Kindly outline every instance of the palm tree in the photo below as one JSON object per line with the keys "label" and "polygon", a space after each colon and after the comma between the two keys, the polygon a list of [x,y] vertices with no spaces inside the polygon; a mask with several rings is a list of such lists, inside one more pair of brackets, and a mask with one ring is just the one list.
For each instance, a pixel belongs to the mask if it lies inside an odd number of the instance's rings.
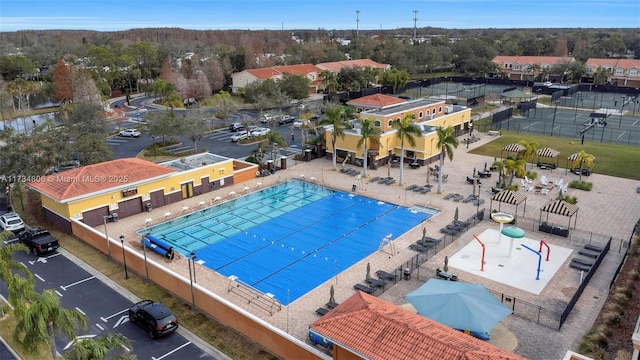
{"label": "palm tree", "polygon": [[52,289],[47,289],[40,294],[34,293],[27,299],[23,299],[28,303],[18,315],[18,320],[13,335],[14,339],[26,353],[37,354],[39,347],[43,344],[50,345],[54,360],[57,356],[54,333],[61,332],[71,339],[76,339],[76,330],[86,328],[87,318],[84,314],[76,310],[65,309],[61,305],[58,295]]}
{"label": "palm tree", "polygon": [[131,352],[131,344],[128,338],[121,334],[114,334],[110,333],[103,336],[92,338],[83,339],[80,341],[76,341],[72,349],[66,352],[63,357],[66,360],[97,360],[106,359],[108,355],[116,355],[111,352],[113,351],[118,352],[117,356],[111,356],[112,359],[136,359],[137,357],[131,354],[122,354],[123,350],[127,352]]}
{"label": "palm tree", "polygon": [[401,145],[400,171],[399,184],[401,187],[404,183],[403,180],[404,146],[406,140],[412,148],[416,144],[414,136],[421,136],[422,131],[414,122],[415,114],[411,113],[412,114],[407,114],[401,119],[397,119],[392,123],[392,127],[397,130],[396,136],[400,139]]}
{"label": "palm tree", "polygon": [[512,185],[513,178],[516,176],[520,177],[524,177],[526,173],[525,168],[526,163],[524,159],[510,160],[512,159],[504,159],[503,161],[504,165],[503,165],[505,172],[505,177],[509,177],[508,186],[509,187],[513,186]]}
{"label": "palm tree", "polygon": [[436,128],[436,132],[438,139],[437,146],[440,150],[439,163],[438,186],[437,193],[440,194],[442,193],[442,180],[444,160],[445,154],[451,162],[453,158],[453,149],[458,147],[458,141],[454,134],[454,128],[450,126],[445,127],[440,127]]}
{"label": "palm tree", "polygon": [[342,105],[334,104],[325,109],[323,119],[320,123],[324,125],[329,125],[333,127],[331,134],[332,150],[333,148],[332,161],[333,169],[337,171],[337,152],[336,145],[338,137],[344,138],[344,130],[345,122],[343,119],[343,114],[345,113],[345,109]]}
{"label": "palm tree", "polygon": [[266,139],[269,146],[271,146],[272,150],[271,158],[274,162],[275,160],[275,156],[278,150],[278,146],[283,147],[287,147],[286,142],[282,136],[282,135],[275,131],[271,131],[267,133]]}
{"label": "palm tree", "polygon": [[321,72],[320,76],[319,76],[325,88],[325,89],[329,95],[337,93],[337,89],[339,85],[337,80],[337,76],[334,72],[327,70],[325,70]]}
{"label": "palm tree", "polygon": [[[533,165],[533,157],[536,153],[539,148],[540,144],[536,141],[532,140],[533,141],[521,140],[517,143],[521,145],[526,149],[520,153],[525,160],[529,160]],[[525,171],[526,169],[526,161],[525,163]]]}
{"label": "palm tree", "polygon": [[373,125],[375,124],[369,119],[360,120],[361,130],[361,136],[356,145],[359,150],[364,145],[363,158],[363,177],[367,178],[368,158],[368,144],[370,143],[374,145],[380,145],[379,136],[381,134],[381,130],[377,127]]}
{"label": "palm tree", "polygon": [[595,157],[591,154],[586,153],[583,149],[578,154],[576,159],[574,160],[572,164],[572,168],[579,168],[579,181],[581,181],[583,166],[585,165],[589,167],[589,168],[593,168],[594,166]]}

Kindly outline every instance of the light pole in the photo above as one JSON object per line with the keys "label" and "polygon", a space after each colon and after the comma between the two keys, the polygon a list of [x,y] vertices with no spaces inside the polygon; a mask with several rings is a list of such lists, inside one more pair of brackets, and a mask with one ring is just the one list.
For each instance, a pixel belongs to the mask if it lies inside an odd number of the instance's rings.
{"label": "light pole", "polygon": [[146,280],[147,284],[149,281],[149,277],[147,260],[146,245],[143,244],[143,251],[145,270]]}
{"label": "light pole", "polygon": [[193,266],[193,282],[196,283],[197,283],[196,275],[195,260],[197,257],[195,251],[191,251],[190,255]]}
{"label": "light pole", "polygon": [[119,238],[121,242],[122,252],[123,258],[123,262],[125,274],[125,279],[128,279],[128,272],[127,268],[125,252],[124,245],[124,241],[125,237],[124,235],[120,235]]}
{"label": "light pole", "polygon": [[192,253],[192,257],[191,257],[187,259],[188,263],[189,272],[190,284],[190,288],[192,300],[192,309],[195,310],[196,308],[195,297],[193,287],[193,282],[194,284],[193,277],[191,267],[191,263],[193,259],[194,255],[193,251]]}
{"label": "light pole", "polygon": [[619,129],[621,126],[621,122],[624,109],[625,103],[626,95],[623,95],[622,98],[622,105],[620,113],[619,122]]}
{"label": "light pole", "polygon": [[155,159],[156,157],[156,153],[155,140],[156,136],[154,135],[152,135],[152,139],[153,145],[152,144],[153,150],[153,155]]}
{"label": "light pole", "polygon": [[466,147],[468,150],[469,146],[470,138],[471,131],[471,127],[469,127],[468,129],[467,136]]}
{"label": "light pole", "polygon": [[481,186],[482,185],[478,184],[478,195],[476,201],[477,210],[476,213],[476,220],[480,221],[479,216],[479,208],[480,202]]}
{"label": "light pole", "polygon": [[113,219],[113,215],[110,214],[108,215],[103,216],[103,220],[105,232],[105,237],[107,248],[108,257],[110,258],[111,257],[109,239],[107,229],[106,220],[109,219]]}
{"label": "light pole", "polygon": [[555,123],[555,121],[559,100],[556,100],[555,103],[554,114],[552,120],[552,126],[550,135],[552,138],[554,129]]}

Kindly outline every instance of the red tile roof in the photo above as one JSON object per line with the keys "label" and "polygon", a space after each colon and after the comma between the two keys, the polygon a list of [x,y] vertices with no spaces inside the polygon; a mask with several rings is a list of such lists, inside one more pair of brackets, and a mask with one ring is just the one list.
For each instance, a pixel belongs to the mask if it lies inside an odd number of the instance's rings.
{"label": "red tile roof", "polygon": [[587,60],[585,64],[594,68],[601,67],[621,68],[628,69],[637,68],[635,69],[640,69],[640,59],[609,59],[595,58],[591,58]]}
{"label": "red tile roof", "polygon": [[160,176],[170,174],[176,171],[157,164],[136,158],[124,158],[86,166],[61,172],[47,176],[41,181],[29,182],[28,186],[41,193],[58,201],[62,202],[85,195],[104,190],[115,188]]}
{"label": "red tile roof", "polygon": [[539,56],[496,56],[493,60],[493,62],[499,65],[503,65],[505,63],[513,63],[522,65],[529,64],[544,64],[551,65],[563,63],[568,62],[575,60],[574,58],[570,57]]}
{"label": "red tile roof", "polygon": [[375,94],[367,96],[348,101],[347,105],[355,106],[370,107],[374,107],[379,108],[387,106],[406,102],[406,100],[396,97],[380,94]]}
{"label": "red tile roof", "polygon": [[337,345],[351,350],[366,358],[386,360],[427,359],[450,360],[527,360],[522,357],[458,331],[375,297],[359,291],[320,319],[311,324],[309,328],[327,338]]}
{"label": "red tile roof", "polygon": [[257,69],[247,69],[246,71],[258,78],[264,80],[272,78],[276,76],[280,75],[280,72],[276,71],[272,68],[259,68]]}
{"label": "red tile roof", "polygon": [[267,68],[247,69],[245,70],[250,73],[259,79],[264,80],[272,78],[286,74],[307,76],[308,74],[315,73],[319,75],[323,70],[311,64],[297,64],[299,65],[277,66]]}

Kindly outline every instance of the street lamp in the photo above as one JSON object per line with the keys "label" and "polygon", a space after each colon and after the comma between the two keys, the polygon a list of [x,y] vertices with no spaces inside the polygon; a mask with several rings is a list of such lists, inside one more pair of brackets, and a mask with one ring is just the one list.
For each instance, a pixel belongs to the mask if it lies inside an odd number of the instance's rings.
{"label": "street lamp", "polygon": [[[188,263],[189,270],[190,284],[190,288],[192,300],[192,307],[195,311],[196,306],[193,285],[194,282],[191,267],[191,261],[192,263],[194,256],[195,258],[195,253],[193,252],[191,253],[191,257],[187,259]],[[195,263],[194,265],[194,270],[195,268]]]}
{"label": "street lamp", "polygon": [[625,103],[626,95],[623,95],[622,98],[622,105],[620,113],[619,122],[619,129],[621,126],[621,122],[624,109]]}
{"label": "street lamp", "polygon": [[156,136],[154,135],[152,135],[152,139],[153,145],[152,144],[153,151],[153,155],[155,159],[156,157],[156,153],[155,140]]}
{"label": "street lamp", "polygon": [[193,279],[194,283],[197,283],[196,275],[195,260],[197,257],[195,251],[191,251],[190,256],[193,266]]}
{"label": "street lamp", "polygon": [[555,103],[554,113],[552,121],[552,126],[550,135],[552,138],[554,129],[555,123],[555,121],[559,100],[556,100]]}
{"label": "street lamp", "polygon": [[147,247],[144,243],[142,247],[143,249],[144,261],[145,269],[146,281],[148,284],[149,280],[149,274],[148,269],[147,258],[146,247]]}
{"label": "street lamp", "polygon": [[478,184],[478,195],[476,201],[477,210],[476,213],[476,220],[480,221],[479,216],[479,208],[480,202],[481,186],[482,185]]}
{"label": "street lamp", "polygon": [[120,235],[119,240],[120,238],[122,250],[123,260],[125,275],[125,279],[128,279],[128,272],[127,268],[125,252],[124,245],[124,241],[125,237],[124,235]]}
{"label": "street lamp", "polygon": [[103,216],[103,220],[105,232],[105,237],[107,248],[108,256],[111,257],[109,239],[107,229],[106,220],[109,219],[113,219],[113,215],[110,214],[108,215]]}

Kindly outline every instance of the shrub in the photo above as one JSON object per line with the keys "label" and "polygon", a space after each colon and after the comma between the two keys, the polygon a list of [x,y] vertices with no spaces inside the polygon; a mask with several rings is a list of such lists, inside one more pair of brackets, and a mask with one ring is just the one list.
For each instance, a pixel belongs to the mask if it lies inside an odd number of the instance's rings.
{"label": "shrub", "polygon": [[569,187],[586,191],[591,191],[593,184],[590,182],[575,180],[574,180],[569,183]]}
{"label": "shrub", "polygon": [[526,175],[528,179],[534,180],[536,179],[538,175],[537,172],[531,171],[527,171]]}

